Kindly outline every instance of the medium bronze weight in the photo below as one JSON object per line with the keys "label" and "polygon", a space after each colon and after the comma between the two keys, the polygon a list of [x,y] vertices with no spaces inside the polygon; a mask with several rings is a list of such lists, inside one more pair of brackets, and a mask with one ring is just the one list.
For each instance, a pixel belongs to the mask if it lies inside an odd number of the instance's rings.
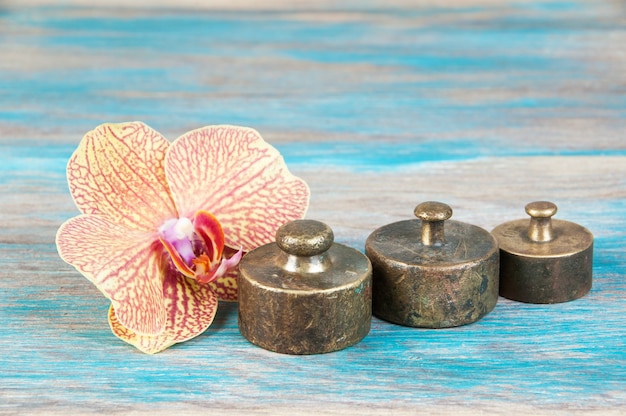
{"label": "medium bronze weight", "polygon": [[418,219],[402,221],[384,226],[376,230],[367,238],[365,250],[373,265],[373,313],[382,319],[405,326],[429,328],[441,328],[465,325],[479,320],[494,308],[498,299],[498,283],[499,255],[497,243],[490,233],[480,227],[448,219],[452,216],[452,210],[448,205],[438,202],[426,202],[417,206],[414,212]]}

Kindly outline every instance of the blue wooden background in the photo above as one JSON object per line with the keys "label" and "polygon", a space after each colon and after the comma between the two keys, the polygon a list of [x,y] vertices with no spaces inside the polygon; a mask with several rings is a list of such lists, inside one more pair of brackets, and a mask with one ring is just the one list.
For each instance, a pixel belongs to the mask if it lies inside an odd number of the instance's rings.
{"label": "blue wooden background", "polygon": [[[442,2],[380,1],[311,4],[282,2],[221,4],[200,3],[195,10],[161,0],[160,7],[100,7],[76,0],[62,6],[38,1],[0,3],[0,414],[67,412],[184,412],[378,414],[387,408],[398,414],[431,413],[626,413],[626,231],[626,8],[621,1],[492,1]],[[66,187],[65,163],[84,133],[103,122],[142,120],[172,139],[189,130],[208,124],[238,124],[254,127],[281,151],[292,171],[310,182],[312,196],[309,216],[333,226],[337,240],[362,250],[367,235],[381,225],[411,217],[415,204],[432,198],[452,205],[456,219],[491,229],[501,222],[524,217],[525,203],[544,198],[559,204],[557,217],[585,225],[595,234],[594,286],[589,295],[574,302],[556,305],[528,305],[501,299],[493,312],[474,325],[446,330],[413,330],[374,319],[370,335],[354,347],[332,354],[296,357],[276,354],[252,346],[238,333],[236,304],[221,304],[215,322],[204,335],[154,356],[144,355],[111,335],[106,318],[108,303],[91,284],[58,258],[53,238],[60,223],[77,213]]]}

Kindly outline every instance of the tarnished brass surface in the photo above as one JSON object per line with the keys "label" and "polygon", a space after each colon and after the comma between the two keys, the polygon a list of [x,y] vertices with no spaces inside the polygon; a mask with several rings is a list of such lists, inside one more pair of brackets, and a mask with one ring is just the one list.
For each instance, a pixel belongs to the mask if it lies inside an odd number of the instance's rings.
{"label": "tarnished brass surface", "polygon": [[372,269],[368,258],[355,249],[333,242],[332,230],[321,222],[310,220],[297,220],[283,226],[277,231],[275,243],[265,245],[250,252],[243,258],[239,266],[239,327],[241,334],[254,344],[272,351],[290,354],[314,354],[336,351],[357,343],[369,333],[371,322],[371,283]]}
{"label": "tarnished brass surface", "polygon": [[513,300],[530,303],[558,303],[568,301],[583,297],[592,287],[593,236],[586,228],[571,222],[551,218],[557,211],[557,206],[550,202],[538,201],[530,203],[526,206],[526,212],[531,216],[530,220],[522,219],[501,224],[492,231],[500,246],[501,263],[500,272],[500,295]]}
{"label": "tarnished brass surface", "polygon": [[373,232],[366,241],[366,253],[372,262],[373,270],[373,313],[380,318],[405,326],[435,328],[453,327],[475,322],[491,311],[497,304],[499,255],[495,239],[485,230],[476,226],[447,219],[451,217],[452,211],[448,205],[437,202],[426,202],[416,207],[415,214],[419,219],[402,221],[384,226]]}

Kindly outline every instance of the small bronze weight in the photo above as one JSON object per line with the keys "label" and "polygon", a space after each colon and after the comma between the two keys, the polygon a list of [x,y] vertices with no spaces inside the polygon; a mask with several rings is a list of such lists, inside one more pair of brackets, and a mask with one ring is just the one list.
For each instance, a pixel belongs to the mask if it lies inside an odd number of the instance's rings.
{"label": "small bronze weight", "polygon": [[241,334],[254,344],[272,351],[290,354],[316,354],[339,350],[357,343],[369,333],[371,322],[371,283],[372,269],[369,260],[359,251],[334,242],[333,231],[326,224],[311,220],[297,220],[281,226],[276,233],[276,242],[259,247],[245,255],[239,265],[239,327]]}
{"label": "small bronze weight", "polygon": [[557,213],[557,206],[550,202],[538,201],[527,204],[525,208],[531,220],[521,219],[501,224],[492,231],[499,244],[501,257],[500,284],[500,295],[516,301],[545,304],[565,302],[579,298],[586,294],[592,286],[593,235],[585,228],[575,223],[550,218]]}
{"label": "small bronze weight", "polygon": [[438,202],[426,202],[417,206],[414,213],[419,219],[402,221],[384,226],[374,231],[366,240],[366,253],[373,265],[373,314],[390,322],[412,327],[441,328],[458,326],[475,322],[495,308],[498,297],[498,278],[499,254],[495,239],[485,230],[476,226],[448,219],[452,216],[452,210],[448,205]]}

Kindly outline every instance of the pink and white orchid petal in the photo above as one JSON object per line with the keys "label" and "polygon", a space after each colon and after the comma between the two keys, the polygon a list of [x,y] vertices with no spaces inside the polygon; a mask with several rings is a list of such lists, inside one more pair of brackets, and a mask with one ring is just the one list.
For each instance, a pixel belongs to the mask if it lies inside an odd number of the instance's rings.
{"label": "pink and white orchid petal", "polygon": [[229,258],[223,258],[219,266],[216,270],[214,275],[218,278],[224,276],[228,270],[232,269],[238,265],[243,255],[243,251],[240,249],[236,254]]}
{"label": "pink and white orchid petal", "polygon": [[308,207],[309,189],[305,182],[289,172],[279,152],[263,140],[259,133],[249,128],[223,125],[205,127],[184,134],[171,145],[166,155],[165,170],[172,194],[181,216],[189,216],[199,210],[211,212],[221,223],[225,236],[226,245],[230,247],[242,247],[246,252],[261,245],[274,241],[276,229],[287,222],[304,217]]}
{"label": "pink and white orchid petal", "polygon": [[104,215],[113,222],[135,229],[150,231],[154,230],[169,218],[178,217],[175,207],[170,195],[164,172],[164,158],[169,145],[168,141],[157,132],[139,121],[116,124],[104,124],[87,133],[70,159],[67,166],[67,174],[70,191],[78,208],[82,213]]}
{"label": "pink and white orchid petal", "polygon": [[237,266],[241,260],[243,256],[243,251],[241,247],[239,251],[229,258],[224,257],[220,266],[218,275],[220,276],[224,275],[226,271],[231,269]]}
{"label": "pink and white orchid petal", "polygon": [[208,212],[201,210],[196,212],[193,223],[195,231],[202,239],[206,247],[207,251],[206,253],[211,261],[212,264],[218,262],[222,256],[225,242],[223,229],[220,223],[215,216]]}
{"label": "pink and white orchid petal", "polygon": [[199,283],[204,284],[212,282],[225,275],[228,270],[232,269],[238,265],[243,255],[243,251],[241,249],[235,254],[229,258],[224,257],[217,268],[214,268],[210,273],[202,275],[197,275],[196,279]]}
{"label": "pink and white orchid petal", "polygon": [[134,346],[143,352],[153,354],[161,351],[176,343],[188,340],[202,333],[209,327],[213,320],[217,309],[217,297],[209,287],[200,285],[191,279],[186,278],[170,269],[164,280],[165,306],[167,313],[167,320],[165,329],[161,334],[154,336],[139,335],[125,327],[117,318],[117,312],[113,306],[109,309],[109,322],[113,333],[122,340]]}
{"label": "pink and white orchid petal", "polygon": [[72,265],[96,286],[114,304],[120,322],[127,328],[141,334],[159,334],[165,329],[166,315],[164,304],[162,278],[163,272],[161,244],[153,234],[131,229],[115,223],[104,217],[82,215],[71,219],[62,224],[57,233],[56,243],[59,254],[63,260]]}

